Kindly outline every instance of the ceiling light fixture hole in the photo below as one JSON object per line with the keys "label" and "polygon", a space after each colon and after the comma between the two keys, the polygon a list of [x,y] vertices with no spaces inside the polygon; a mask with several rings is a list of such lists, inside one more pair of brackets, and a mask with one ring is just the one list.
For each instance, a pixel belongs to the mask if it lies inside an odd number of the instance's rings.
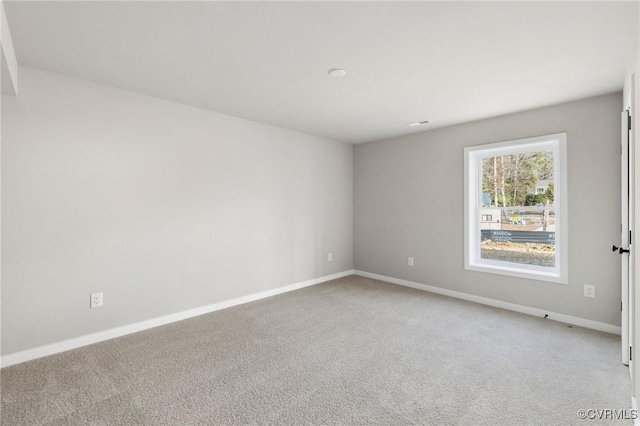
{"label": "ceiling light fixture hole", "polygon": [[333,68],[335,69],[330,69],[328,72],[329,75],[334,78],[340,78],[345,76],[346,75],[346,71],[342,69],[338,68]]}

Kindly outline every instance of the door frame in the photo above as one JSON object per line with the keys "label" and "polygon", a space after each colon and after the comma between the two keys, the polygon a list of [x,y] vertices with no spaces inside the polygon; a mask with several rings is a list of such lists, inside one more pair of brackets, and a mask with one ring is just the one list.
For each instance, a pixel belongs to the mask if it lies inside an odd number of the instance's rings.
{"label": "door frame", "polygon": [[[630,215],[630,198],[631,194],[630,189],[631,178],[630,173],[630,145],[628,125],[630,114],[628,107],[625,101],[625,108],[621,114],[621,144],[620,148],[621,168],[621,222],[620,229],[621,235],[620,246],[623,248],[629,248],[629,239],[631,227],[630,220],[633,216]],[[630,329],[633,327],[630,321],[630,307],[629,302],[634,299],[630,298],[631,293],[630,278],[630,256],[625,256],[623,253],[620,257],[621,279],[621,359],[623,364],[628,365],[631,360],[630,355]]]}
{"label": "door frame", "polygon": [[633,125],[634,109],[634,98],[635,88],[633,75],[629,82],[630,89],[624,102],[624,109],[621,122],[621,246],[630,249],[629,255],[621,255],[621,355],[623,364],[628,365],[630,374],[633,381],[633,353],[635,325],[635,262],[633,246],[636,237],[634,229],[635,220],[635,142]]}

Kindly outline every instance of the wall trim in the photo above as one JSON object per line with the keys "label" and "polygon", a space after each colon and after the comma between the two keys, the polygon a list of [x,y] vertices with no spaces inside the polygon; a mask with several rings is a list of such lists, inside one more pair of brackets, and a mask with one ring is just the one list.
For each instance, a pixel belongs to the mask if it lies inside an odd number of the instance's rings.
{"label": "wall trim", "polygon": [[305,281],[228,300],[180,312],[102,331],[38,347],[5,355],[0,358],[0,364],[2,368],[66,351],[119,337],[160,326],[209,313],[266,298],[355,274],[353,269],[345,271],[320,277]]}
{"label": "wall trim", "polygon": [[640,418],[638,418],[638,410],[637,401],[635,397],[631,395],[631,409],[632,409],[630,417],[634,420],[633,421],[634,426],[640,426]]}
{"label": "wall trim", "polygon": [[548,319],[614,334],[621,335],[621,327],[591,320],[571,316],[552,312],[541,309],[520,305],[498,300],[470,294],[400,279],[363,271],[355,270],[355,275],[387,282],[394,284],[421,290],[468,301],[535,316],[542,317],[548,314]]}

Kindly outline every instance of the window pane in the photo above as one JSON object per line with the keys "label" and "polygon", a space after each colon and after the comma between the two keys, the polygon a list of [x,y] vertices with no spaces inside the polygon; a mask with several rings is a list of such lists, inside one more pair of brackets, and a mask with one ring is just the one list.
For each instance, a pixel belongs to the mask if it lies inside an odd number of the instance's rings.
{"label": "window pane", "polygon": [[501,221],[481,222],[481,259],[487,259],[555,268],[555,211],[551,209],[544,209],[528,210],[524,209],[500,208],[494,210],[493,216],[500,217]]}
{"label": "window pane", "polygon": [[482,158],[482,205],[480,211],[480,259],[493,260],[554,268],[556,264],[555,237],[555,217],[553,183],[554,165],[553,152],[540,151]]}

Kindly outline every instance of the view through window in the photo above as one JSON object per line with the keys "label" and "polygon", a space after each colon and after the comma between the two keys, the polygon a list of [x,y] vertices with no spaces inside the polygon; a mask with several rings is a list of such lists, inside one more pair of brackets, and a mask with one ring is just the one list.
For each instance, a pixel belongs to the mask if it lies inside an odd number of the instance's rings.
{"label": "view through window", "polygon": [[465,267],[468,269],[561,282],[566,282],[566,224],[563,220],[566,216],[565,192],[566,184],[565,170],[566,134],[559,134],[465,148],[466,174],[466,194]]}
{"label": "view through window", "polygon": [[539,152],[518,153],[482,158],[482,197],[480,234],[481,258],[548,267],[555,267],[555,230],[556,226],[554,200],[554,155],[552,151],[537,151]]}

